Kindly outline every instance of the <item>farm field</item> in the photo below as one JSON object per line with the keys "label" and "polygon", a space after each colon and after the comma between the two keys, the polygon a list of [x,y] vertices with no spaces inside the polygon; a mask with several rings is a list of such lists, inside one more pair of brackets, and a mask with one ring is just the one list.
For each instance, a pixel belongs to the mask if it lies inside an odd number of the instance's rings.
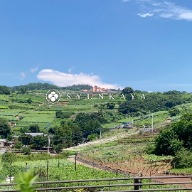
{"label": "farm field", "polygon": [[[89,100],[85,98],[80,100],[75,99],[71,100],[67,100],[66,98],[62,98],[59,103],[52,105],[46,104],[45,93],[40,91],[40,92],[22,94],[4,95],[0,95],[0,118],[5,118],[13,124],[13,131],[18,130],[23,127],[26,127],[32,124],[38,124],[41,129],[42,130],[48,126],[53,125],[59,125],[60,121],[54,117],[57,110],[61,110],[64,112],[70,112],[76,114],[83,112],[86,113],[97,112],[101,106],[106,104],[109,101],[108,98],[101,99],[97,98],[89,99]],[[124,122],[132,122],[133,120],[135,126],[140,127],[143,125],[150,126],[151,122],[150,114],[145,116],[135,117],[125,117],[121,115],[117,115],[118,103],[122,101],[117,95],[113,101],[116,107],[113,110],[101,109],[109,114],[107,118],[111,121],[103,125],[104,128],[112,128],[121,124]],[[157,124],[163,121],[165,121],[167,116],[168,116],[167,112],[158,112],[154,114],[154,124]],[[28,103],[28,99],[32,99],[32,103]],[[116,120],[112,120],[115,116]],[[112,113],[114,117],[111,116]]]}
{"label": "farm field", "polygon": [[171,167],[169,163],[173,158],[170,156],[164,156],[148,155],[145,151],[147,146],[154,142],[155,135],[145,134],[147,135],[133,135],[126,138],[121,139],[106,143],[102,144],[93,144],[89,146],[85,146],[80,152],[80,158],[84,159],[90,162],[97,162],[101,166],[105,166],[115,170],[120,170],[125,172],[129,172],[135,175],[141,173],[146,176],[159,174],[170,169]]}
{"label": "farm field", "polygon": [[[58,158],[58,155],[49,159],[45,160],[18,160],[7,166],[7,168],[1,169],[0,179],[2,183],[5,183],[5,179],[9,177],[6,176],[11,176],[12,178],[17,177],[19,171],[24,171],[33,170],[34,174],[38,176],[36,181],[39,182],[50,180],[48,181],[59,181],[66,180],[64,181],[76,180],[99,179],[122,178],[122,180],[106,182],[107,181],[90,181],[87,183],[79,183],[78,185],[87,185],[91,186],[99,185],[128,184],[134,182],[131,180],[123,180],[123,178],[127,179],[131,176],[128,174],[122,174],[115,172],[111,172],[104,170],[99,170],[94,167],[88,167],[71,162],[64,158]],[[58,188],[63,186],[68,187],[73,186],[77,186],[77,183],[56,184]],[[117,190],[130,190],[134,188],[131,186],[119,186]],[[0,190],[4,189],[5,190],[16,189],[13,187],[0,187]],[[102,190],[104,191],[108,191],[110,187],[103,187]],[[176,185],[174,186],[167,185],[163,188],[177,187]],[[145,179],[141,182],[146,183],[150,182],[150,180]],[[148,189],[151,187],[147,185],[142,187],[144,189]],[[153,185],[153,188],[160,188],[157,184],[157,186]],[[42,157],[39,154],[38,157]],[[111,186],[110,189],[114,189]],[[23,158],[20,156],[21,159]]]}
{"label": "farm field", "polygon": [[[14,162],[10,165],[9,166],[8,164],[6,169],[1,167],[0,181],[4,183],[6,178],[11,175],[11,177],[17,177],[17,174],[21,171],[26,171],[30,169],[31,170],[32,169],[35,175],[38,175],[38,179],[35,181],[45,181],[49,180],[53,181],[62,180],[75,180],[92,179],[113,178],[123,178],[123,177],[127,178],[127,175],[118,174],[107,171],[94,169],[95,168],[90,168],[85,166],[73,163],[64,158],[58,158],[58,156],[54,156],[56,157],[51,157],[51,159],[43,160],[32,160],[34,161],[24,160],[26,161],[21,160]],[[124,184],[127,182],[123,181],[118,181],[119,184]],[[89,182],[89,185],[95,185],[95,182]],[[98,184],[106,184],[106,182],[101,182]],[[67,186],[71,186],[74,184],[67,184]],[[7,188],[2,188],[5,189]]]}

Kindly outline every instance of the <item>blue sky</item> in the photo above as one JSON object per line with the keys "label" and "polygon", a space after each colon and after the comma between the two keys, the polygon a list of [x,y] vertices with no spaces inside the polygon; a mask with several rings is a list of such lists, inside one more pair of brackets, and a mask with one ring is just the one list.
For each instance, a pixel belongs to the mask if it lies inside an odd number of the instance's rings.
{"label": "blue sky", "polygon": [[192,80],[191,76],[192,70],[192,2],[188,0],[172,0],[168,1],[158,0],[26,0],[0,0],[0,84],[11,86],[24,84],[32,82],[49,82],[61,86],[65,86],[75,84],[88,84],[114,88],[121,87],[130,86],[136,89],[151,91],[162,91],[173,90],[192,91]]}

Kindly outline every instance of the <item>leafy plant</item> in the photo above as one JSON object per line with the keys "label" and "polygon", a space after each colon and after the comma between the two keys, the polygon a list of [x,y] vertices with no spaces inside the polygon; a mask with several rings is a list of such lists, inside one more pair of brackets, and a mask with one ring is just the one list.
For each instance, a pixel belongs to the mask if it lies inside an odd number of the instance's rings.
{"label": "leafy plant", "polygon": [[21,192],[34,192],[35,190],[34,191],[34,187],[33,185],[35,181],[37,178],[38,177],[33,175],[33,171],[32,170],[28,170],[30,171],[24,172],[19,173],[19,174],[16,180],[18,187],[20,191]]}

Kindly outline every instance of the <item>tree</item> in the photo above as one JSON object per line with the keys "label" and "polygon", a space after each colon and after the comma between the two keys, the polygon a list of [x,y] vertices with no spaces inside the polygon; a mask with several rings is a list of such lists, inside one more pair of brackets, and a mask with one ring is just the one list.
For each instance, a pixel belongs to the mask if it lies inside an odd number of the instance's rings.
{"label": "tree", "polygon": [[171,163],[173,167],[174,166],[176,168],[187,168],[192,167],[192,155],[191,151],[187,150],[183,148],[179,151],[178,152]]}
{"label": "tree", "polygon": [[73,123],[72,130],[72,143],[73,145],[77,145],[83,141],[83,134],[81,129],[78,125],[74,124]]}
{"label": "tree", "polygon": [[29,147],[24,147],[21,152],[25,155],[30,155],[31,153],[31,148]]}
{"label": "tree", "polygon": [[29,131],[33,133],[37,133],[40,132],[40,129],[38,125],[36,124],[32,125],[29,126]]}
{"label": "tree", "polygon": [[180,120],[179,122],[174,123],[169,127],[168,128],[161,131],[155,142],[155,153],[158,155],[174,155],[180,150],[183,148],[190,150],[192,149],[192,113],[188,113],[184,115],[183,115]]}
{"label": "tree", "polygon": [[20,87],[22,88],[20,90],[21,94],[25,94],[27,91],[28,90],[24,87]]}
{"label": "tree", "polygon": [[9,95],[10,93],[10,91],[8,87],[6,86],[0,86],[0,94],[4,94]]}
{"label": "tree", "polygon": [[2,138],[6,138],[11,134],[11,130],[7,120],[3,118],[0,118],[0,134]]}
{"label": "tree", "polygon": [[33,137],[32,142],[32,146],[35,148],[40,150],[41,149],[46,146],[47,146],[48,142],[48,138],[45,136],[40,135]]}
{"label": "tree", "polygon": [[54,148],[55,152],[58,154],[62,152],[63,146],[62,144],[57,144],[59,145],[55,145]]}
{"label": "tree", "polygon": [[178,137],[178,139],[182,141],[183,142],[183,146],[188,149],[191,149],[192,147],[192,115],[191,113],[187,113],[182,116],[180,121],[176,123],[175,122],[172,126],[172,129]]}
{"label": "tree", "polygon": [[180,113],[179,109],[178,109],[174,107],[169,110],[169,115],[172,117],[178,115]]}
{"label": "tree", "polygon": [[21,149],[22,145],[23,144],[19,141],[15,143],[14,146],[16,149]]}
{"label": "tree", "polygon": [[28,134],[23,134],[19,136],[18,140],[24,145],[30,145],[32,142],[32,136]]}
{"label": "tree", "polygon": [[122,90],[122,94],[127,95],[133,93],[135,91],[130,87],[126,87]]}
{"label": "tree", "polygon": [[175,153],[175,151],[171,148],[171,144],[172,140],[176,140],[177,138],[177,137],[173,131],[174,130],[172,130],[168,128],[166,129],[164,129],[157,138],[155,142],[155,154],[160,155],[174,155]]}
{"label": "tree", "polygon": [[115,103],[107,103],[107,108],[110,109],[114,109],[115,107]]}
{"label": "tree", "polygon": [[103,113],[93,113],[89,114],[85,113],[79,113],[76,117],[75,122],[81,129],[84,138],[87,138],[87,136],[94,133],[98,134],[100,130],[101,124],[101,122],[105,122],[105,120],[102,114]]}
{"label": "tree", "polygon": [[2,157],[2,162],[5,163],[10,163],[10,164],[14,162],[15,160],[16,159],[14,154],[9,152],[7,152],[3,154]]}
{"label": "tree", "polygon": [[131,100],[132,98],[131,93],[133,95],[134,90],[130,87],[126,87],[122,90],[121,94],[123,94],[125,96],[126,100]]}
{"label": "tree", "polygon": [[58,111],[57,110],[55,114],[56,118],[62,118],[62,114],[63,114],[61,110]]}
{"label": "tree", "polygon": [[65,147],[70,147],[72,144],[72,130],[70,126],[66,124],[64,124],[59,127],[55,127],[54,129],[54,133],[55,131],[53,138],[53,144],[55,145],[62,144],[64,148]]}

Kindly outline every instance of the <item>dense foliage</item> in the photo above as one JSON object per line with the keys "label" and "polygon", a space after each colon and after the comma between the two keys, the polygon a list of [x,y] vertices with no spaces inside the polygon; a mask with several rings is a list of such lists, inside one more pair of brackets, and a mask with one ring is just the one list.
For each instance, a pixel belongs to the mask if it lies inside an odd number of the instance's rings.
{"label": "dense foliage", "polygon": [[6,86],[0,86],[0,94],[4,94],[9,95],[10,93],[10,89]]}
{"label": "dense foliage", "polygon": [[162,130],[158,137],[156,138],[155,145],[154,153],[158,155],[174,155],[175,157],[173,163],[174,161],[174,166],[181,168],[181,167],[192,166],[191,163],[186,163],[192,161],[191,151],[192,149],[192,113],[186,113],[188,114],[184,114],[178,122],[174,123],[166,129]]}
{"label": "dense foliage", "polygon": [[[179,105],[187,102],[192,101],[192,97],[191,96],[187,98],[185,97],[185,93],[184,93],[177,91],[171,91],[162,93],[158,92],[151,93],[147,93],[143,94],[145,95],[143,98],[141,93],[131,93],[131,91],[130,89],[130,93],[127,93],[126,98],[126,101],[120,104],[119,108],[119,112],[123,114],[131,114],[136,115],[145,114],[149,112],[155,112],[163,110],[168,110],[177,105]],[[176,111],[170,111],[171,115],[174,116],[174,115],[179,112],[175,110]],[[128,96],[127,97],[128,94],[132,94],[134,96],[134,100],[132,97]],[[122,90],[122,93],[126,93],[125,91],[123,92]]]}
{"label": "dense foliage", "polygon": [[89,136],[87,135],[95,134],[99,133],[101,126],[101,124],[105,122],[105,120],[102,113],[94,113],[88,114],[84,113],[80,113],[76,116],[75,123],[81,128],[83,135],[83,137],[86,138]]}
{"label": "dense foliage", "polygon": [[10,127],[7,120],[3,118],[0,118],[0,137],[5,138],[6,138],[10,135],[11,131]]}
{"label": "dense foliage", "polygon": [[30,83],[26,85],[15,86],[11,88],[13,91],[18,91],[24,93],[25,91],[29,91],[30,89],[30,91],[37,90],[44,90],[57,89],[58,87],[54,85],[52,85],[48,83]]}

